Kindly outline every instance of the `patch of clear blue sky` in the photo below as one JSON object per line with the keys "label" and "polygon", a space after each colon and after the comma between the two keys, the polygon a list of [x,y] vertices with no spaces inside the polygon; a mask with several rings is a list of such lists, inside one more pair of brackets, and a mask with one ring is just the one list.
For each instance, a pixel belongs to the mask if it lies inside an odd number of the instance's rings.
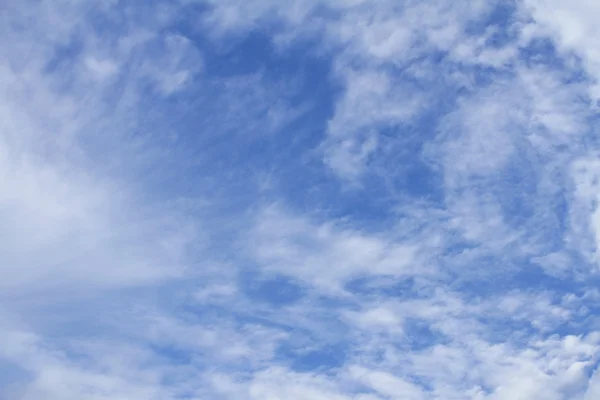
{"label": "patch of clear blue sky", "polygon": [[280,274],[273,274],[263,275],[247,271],[243,271],[239,276],[239,280],[238,285],[244,294],[246,296],[257,302],[263,302],[272,307],[278,308],[287,306],[296,302],[306,296],[306,289],[299,283],[290,278]]}

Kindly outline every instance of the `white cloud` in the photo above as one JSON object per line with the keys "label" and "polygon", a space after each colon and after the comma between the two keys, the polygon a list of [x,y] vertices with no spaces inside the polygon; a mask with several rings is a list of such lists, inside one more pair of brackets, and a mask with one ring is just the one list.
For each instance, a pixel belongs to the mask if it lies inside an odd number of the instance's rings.
{"label": "white cloud", "polygon": [[118,71],[118,66],[112,60],[104,59],[106,60],[99,59],[92,57],[90,57],[85,60],[85,65],[90,71],[97,79],[106,79],[110,77],[115,75]]}
{"label": "white cloud", "polygon": [[154,84],[159,93],[166,95],[172,94],[182,89],[190,78],[202,69],[202,61],[200,56],[190,40],[180,35],[175,35],[171,34],[163,38],[157,54],[141,61],[140,65],[136,67],[140,75],[148,77]]}
{"label": "white cloud", "polygon": [[[4,6],[0,35],[9,58],[0,64],[0,174],[0,237],[0,297],[6,304],[0,328],[0,357],[23,373],[23,380],[0,396],[24,399],[362,399],[592,399],[597,391],[597,374],[587,379],[597,360],[600,344],[591,307],[597,298],[584,281],[578,294],[567,285],[574,271],[585,277],[594,276],[587,264],[571,266],[577,252],[597,263],[598,231],[598,175],[586,82],[571,83],[568,71],[517,56],[530,43],[532,25],[520,14],[513,26],[478,27],[491,10],[488,2],[307,1],[217,1],[202,16],[207,40],[224,41],[262,27],[282,50],[317,32],[324,36],[316,51],[331,57],[332,77],[342,88],[319,145],[327,164],[342,180],[354,182],[377,177],[392,181],[401,174],[402,155],[391,154],[406,143],[400,128],[394,138],[382,138],[382,128],[410,127],[413,140],[423,144],[407,161],[423,157],[444,183],[439,200],[409,201],[399,195],[396,213],[383,223],[313,215],[285,205],[236,210],[225,217],[217,212],[181,211],[178,190],[204,173],[219,189],[230,184],[223,176],[246,175],[252,164],[207,163],[167,184],[153,175],[176,163],[200,165],[198,160],[175,160],[181,153],[200,158],[214,141],[230,140],[225,153],[215,153],[214,159],[235,153],[256,138],[281,130],[308,110],[285,100],[298,82],[271,82],[267,72],[196,82],[204,62],[193,41],[164,27],[178,19],[179,5],[150,7],[134,19],[136,8],[118,9],[119,2],[105,2],[92,9],[69,2],[45,2],[38,10],[13,2]],[[591,3],[567,10],[560,4],[526,1],[536,22],[565,49],[581,55],[591,75],[595,67]],[[285,276],[302,290],[290,305],[254,300],[238,273],[248,271]],[[562,273],[564,287],[548,289],[530,260]],[[120,29],[99,33],[88,22],[103,13]],[[412,124],[433,106],[441,109],[427,132]],[[193,124],[194,140],[177,142],[169,134]],[[191,88],[202,92],[180,109],[172,105]],[[516,36],[500,46],[489,45],[502,29]],[[568,219],[556,209],[561,196],[569,212]],[[167,142],[194,148],[177,154]],[[337,344],[343,348],[329,361],[327,350]],[[519,272],[537,282],[514,281]],[[181,121],[191,110],[200,113],[196,119]],[[531,210],[511,211],[516,203]],[[234,199],[248,194],[226,193]],[[389,193],[366,193],[369,198]]]}
{"label": "white cloud", "polygon": [[[534,21],[533,36],[542,37],[550,36],[557,45],[558,49],[564,53],[568,60],[571,53],[581,58],[589,75],[597,81],[600,68],[600,49],[598,44],[600,37],[600,30],[596,21],[600,11],[600,7],[597,2],[586,0],[570,2],[568,6],[564,2],[553,0],[524,0],[524,5],[531,14]],[[590,93],[596,100],[600,94],[598,82],[590,88]]]}
{"label": "white cloud", "polygon": [[588,387],[583,398],[583,400],[592,400],[598,398],[599,395],[600,397],[600,386],[598,380],[598,370],[595,370],[590,380],[589,386]]}
{"label": "white cloud", "polygon": [[419,246],[415,243],[403,243],[375,235],[366,235],[358,231],[331,223],[318,224],[304,218],[288,214],[276,206],[267,207],[258,217],[256,227],[251,231],[248,243],[250,252],[262,265],[267,270],[279,272],[318,286],[323,290],[340,290],[349,279],[370,275],[386,275],[394,277],[410,276],[428,273],[427,268],[419,261]]}
{"label": "white cloud", "polygon": [[[94,135],[103,135],[106,147],[112,147],[114,157],[132,144],[128,126],[120,126],[119,116],[136,110],[111,103],[106,97],[115,94],[112,78],[120,74],[120,65],[130,62],[135,51],[121,52],[113,46],[114,34],[102,39],[90,28],[81,32],[80,19],[85,19],[89,10],[67,2],[45,3],[37,12],[24,5],[10,4],[12,23],[5,26],[3,38],[9,58],[4,62],[0,79],[8,83],[1,100],[4,117],[0,132],[0,178],[4,189],[0,198],[2,219],[8,222],[2,226],[1,264],[6,278],[2,282],[3,290],[15,293],[46,287],[100,287],[144,284],[178,276],[185,265],[184,247],[194,236],[192,224],[181,224],[173,210],[165,207],[139,207],[140,193],[106,168],[91,164],[94,157],[110,162],[103,154],[92,154],[88,144],[99,139]],[[77,40],[81,41],[82,51],[72,50],[96,81],[91,86],[77,63],[66,64],[61,48]],[[195,51],[188,48],[173,48],[167,57],[176,61]],[[22,48],[31,47],[31,56],[27,61],[19,59]],[[129,84],[142,78],[143,72],[128,75]],[[36,28],[26,32],[20,27],[27,20]],[[122,159],[121,166],[129,164]]]}
{"label": "white cloud", "polygon": [[[135,362],[126,366],[120,371],[103,372],[86,368],[75,361],[56,343],[44,336],[48,327],[43,323],[58,316],[39,317],[41,309],[50,309],[70,301],[74,307],[85,298],[110,297],[113,289],[130,288],[165,282],[180,276],[188,265],[186,246],[197,237],[195,223],[184,222],[173,207],[140,202],[145,191],[127,180],[124,172],[139,167],[133,159],[120,158],[120,170],[124,175],[116,175],[110,164],[111,158],[125,155],[132,145],[129,125],[121,125],[120,117],[125,115],[134,122],[137,103],[131,109],[109,99],[115,93],[113,83],[123,71],[119,67],[130,61],[129,55],[110,51],[112,44],[102,43],[92,30],[82,26],[87,10],[69,2],[43,2],[37,9],[21,3],[10,2],[2,16],[11,20],[3,25],[1,37],[5,54],[0,66],[0,80],[6,83],[0,102],[2,113],[0,128],[0,218],[3,222],[0,233],[3,239],[0,245],[0,297],[10,313],[21,315],[23,330],[18,330],[7,320],[2,323],[3,338],[0,353],[31,375],[32,381],[14,389],[23,399],[44,398],[80,399],[85,398],[163,398],[153,377],[143,376]],[[102,141],[110,153],[94,148],[91,143]],[[30,331],[28,326],[35,326],[40,332]],[[61,315],[67,322],[72,315]],[[140,77],[134,74],[129,83]]]}
{"label": "white cloud", "polygon": [[345,82],[345,93],[337,105],[335,114],[328,124],[328,139],[324,142],[325,162],[343,178],[352,181],[360,178],[374,153],[378,150],[378,130],[409,122],[422,107],[425,100],[422,95],[417,93],[411,86],[402,82],[395,82],[385,72],[360,70],[355,71],[343,69],[339,73]]}
{"label": "white cloud", "polygon": [[571,176],[573,184],[573,198],[571,202],[569,218],[570,220],[570,231],[567,239],[570,245],[578,249],[593,262],[597,263],[600,261],[597,254],[600,235],[600,223],[598,207],[598,181],[600,177],[600,165],[594,156],[574,160],[571,171]]}
{"label": "white cloud", "polygon": [[320,376],[316,376],[309,374],[302,374],[296,373],[279,368],[273,368],[258,374],[249,386],[248,393],[251,399],[265,399],[274,400],[284,398],[291,398],[301,400],[307,400],[311,399],[320,400],[330,399],[335,400],[342,400],[354,398],[340,393],[340,389],[336,382]]}
{"label": "white cloud", "polygon": [[376,391],[389,398],[400,398],[414,400],[425,399],[426,395],[422,389],[416,385],[403,379],[386,372],[376,371],[371,371],[361,367],[350,367],[349,372],[356,379],[362,382]]}

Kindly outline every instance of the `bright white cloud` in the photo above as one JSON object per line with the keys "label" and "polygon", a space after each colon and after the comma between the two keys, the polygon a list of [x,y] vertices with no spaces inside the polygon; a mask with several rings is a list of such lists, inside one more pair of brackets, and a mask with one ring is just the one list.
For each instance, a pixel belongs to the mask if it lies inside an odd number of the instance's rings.
{"label": "bright white cloud", "polygon": [[[564,2],[549,0],[526,0],[523,5],[531,14],[534,24],[531,29],[533,37],[550,37],[556,44],[560,52],[564,52],[569,62],[573,63],[572,54],[580,57],[584,64],[587,72],[597,81],[600,62],[600,53],[597,40],[600,36],[600,31],[595,19],[600,11],[600,7],[596,2],[583,0],[572,3],[567,7]],[[590,94],[596,99],[599,95],[597,82],[591,88]]]}
{"label": "bright white cloud", "polygon": [[320,225],[304,219],[288,215],[275,206],[266,209],[258,218],[258,225],[251,233],[251,239],[248,243],[256,259],[264,264],[264,268],[294,277],[322,287],[322,289],[341,289],[350,279],[376,275],[395,277],[410,276],[427,273],[427,268],[419,259],[419,246],[414,243],[395,242],[381,237],[365,235],[350,228],[338,227],[331,223]]}

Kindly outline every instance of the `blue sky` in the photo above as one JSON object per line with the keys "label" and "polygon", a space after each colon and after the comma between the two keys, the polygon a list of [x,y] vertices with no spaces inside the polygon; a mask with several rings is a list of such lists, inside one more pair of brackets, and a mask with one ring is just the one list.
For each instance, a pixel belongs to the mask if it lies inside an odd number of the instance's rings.
{"label": "blue sky", "polygon": [[600,67],[600,6],[590,1],[527,0],[511,1],[273,0],[75,1],[7,0],[0,5],[0,317],[0,400],[280,400],[427,400],[431,399],[518,400],[600,399],[599,349],[600,193],[600,142],[597,138]]}

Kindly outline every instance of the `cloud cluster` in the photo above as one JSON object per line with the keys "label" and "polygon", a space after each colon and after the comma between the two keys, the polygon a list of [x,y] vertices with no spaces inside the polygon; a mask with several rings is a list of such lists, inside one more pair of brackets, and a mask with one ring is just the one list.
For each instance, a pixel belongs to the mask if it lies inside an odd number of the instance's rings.
{"label": "cloud cluster", "polygon": [[458,1],[224,0],[129,3],[118,1],[62,1],[8,2],[0,6],[1,80],[0,112],[0,399],[356,399],[361,400],[420,399],[595,399],[600,391],[597,367],[600,344],[597,315],[600,226],[597,121],[597,8],[589,2],[523,1],[514,2]]}

